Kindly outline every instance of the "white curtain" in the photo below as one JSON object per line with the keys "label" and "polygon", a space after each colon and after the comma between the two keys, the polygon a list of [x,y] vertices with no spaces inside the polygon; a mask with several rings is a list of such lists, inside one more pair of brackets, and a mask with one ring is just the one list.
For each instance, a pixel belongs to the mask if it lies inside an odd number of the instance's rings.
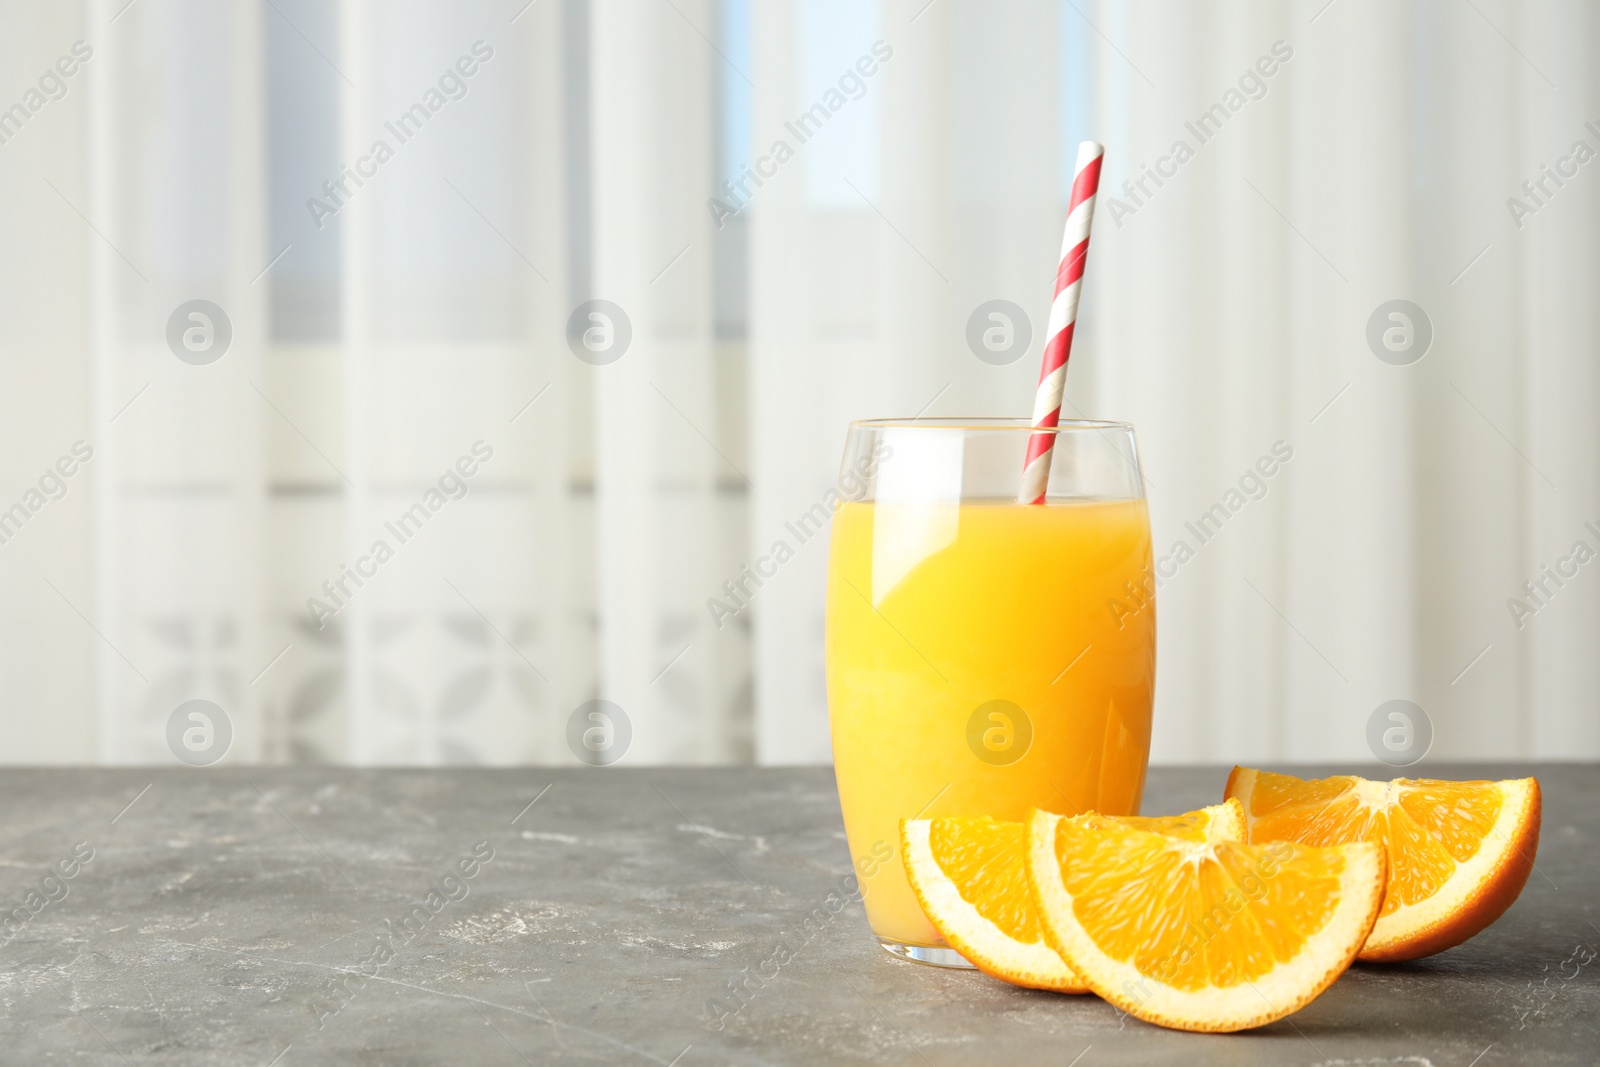
{"label": "white curtain", "polygon": [[[1075,141],[1106,142],[1106,170],[1067,394],[1070,413],[1135,422],[1146,466],[1157,555],[1193,550],[1162,579],[1154,759],[1165,762],[1370,759],[1366,722],[1385,700],[1413,700],[1433,722],[1431,758],[1600,757],[1600,569],[1574,547],[1600,552],[1595,293],[1600,20],[1591,4],[1448,4],[907,0],[495,0],[491,2],[92,0],[81,5],[25,5],[0,16],[0,67],[16,74],[0,127],[1,509],[23,508],[0,532],[0,757],[11,762],[170,762],[167,719],[184,700],[212,700],[232,721],[231,762],[575,763],[568,720],[596,697],[624,709],[633,763],[823,762],[829,755],[821,657],[824,538],[794,529],[831,484],[848,419],[884,415],[1023,415],[1029,406]],[[968,316],[994,298],[1025,308],[1034,334],[1024,358],[995,367],[967,349]],[[167,343],[167,320],[192,299],[224,308],[232,342],[215,363],[182,362]],[[614,363],[575,357],[568,319],[595,299],[623,309],[632,341]],[[1433,335],[1425,357],[1406,364],[1367,339],[1375,312],[1397,299],[1421,307]],[[759,586],[745,577],[781,540],[794,554]],[[1221,502],[1229,517],[1202,542],[1190,528]],[[1246,477],[1279,448],[1271,477]]]}
{"label": "white curtain", "polygon": [[[1581,140],[1600,148],[1584,120],[1600,112],[1591,62],[1598,30],[1592,5],[1226,5],[1210,15],[1101,7],[1102,26],[1155,87],[1107,46],[1098,51],[1104,99],[1128,96],[1127,123],[1107,125],[1105,139],[1126,144],[1108,175],[1113,185],[1160,154],[1230,87],[1280,40],[1291,50],[1259,100],[1247,102],[1138,213],[1099,228],[1083,358],[1084,408],[1136,421],[1147,456],[1157,546],[1171,542],[1279,439],[1295,450],[1264,498],[1240,514],[1162,590],[1156,758],[1170,760],[1367,759],[1366,719],[1391,698],[1415,701],[1433,721],[1433,758],[1589,757],[1600,751],[1599,585],[1583,570],[1519,628],[1506,602],[1581,541],[1600,549],[1585,523],[1596,517],[1595,354],[1596,186],[1582,173],[1518,230],[1506,201]],[[1365,337],[1373,310],[1396,298],[1420,304],[1433,324],[1433,346],[1420,361],[1399,367],[1378,360]]]}

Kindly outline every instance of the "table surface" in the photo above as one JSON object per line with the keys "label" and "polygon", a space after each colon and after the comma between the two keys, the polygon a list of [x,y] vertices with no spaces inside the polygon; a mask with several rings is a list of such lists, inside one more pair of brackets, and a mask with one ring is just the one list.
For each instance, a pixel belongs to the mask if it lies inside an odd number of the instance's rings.
{"label": "table surface", "polygon": [[[1409,965],[1357,966],[1296,1016],[1243,1035],[1196,1035],[1165,1031],[1122,1016],[1102,1000],[1015,989],[976,973],[932,969],[892,959],[870,940],[860,904],[836,896],[850,868],[830,769],[37,769],[0,771],[0,907],[15,909],[0,948],[0,1059],[6,1062],[303,1064],[408,1063],[917,1064],[1391,1063],[1417,1065],[1592,1064],[1600,1060],[1600,914],[1596,914],[1600,766],[1550,764],[1428,768],[1437,777],[1510,777],[1536,773],[1544,786],[1544,823],[1536,870],[1515,907],[1469,944]],[[1178,812],[1218,799],[1225,768],[1152,770],[1145,812]],[[727,989],[745,981],[743,1006]]]}

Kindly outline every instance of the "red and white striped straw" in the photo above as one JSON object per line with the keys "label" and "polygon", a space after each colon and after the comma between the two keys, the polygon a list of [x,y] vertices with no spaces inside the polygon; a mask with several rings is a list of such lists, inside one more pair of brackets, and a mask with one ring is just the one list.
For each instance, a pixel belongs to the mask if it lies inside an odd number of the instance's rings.
{"label": "red and white striped straw", "polygon": [[[1079,145],[1064,237],[1032,419],[1034,429],[1053,429],[1059,422],[1067,364],[1072,342],[1104,150],[1104,146],[1088,140]],[[1029,439],[1019,499],[1021,503],[1044,504],[1056,434],[1051,432],[1034,432]]]}

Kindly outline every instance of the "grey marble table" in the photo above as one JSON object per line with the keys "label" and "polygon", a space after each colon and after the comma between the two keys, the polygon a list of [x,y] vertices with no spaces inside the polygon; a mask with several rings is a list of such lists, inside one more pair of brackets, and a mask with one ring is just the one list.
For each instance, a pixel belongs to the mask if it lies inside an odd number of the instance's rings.
{"label": "grey marble table", "polygon": [[[45,769],[0,770],[0,908],[10,909],[0,941],[0,1062],[17,1063],[408,1064],[412,1063],[901,1064],[1393,1064],[1448,1066],[1600,1063],[1600,912],[1600,766],[1428,767],[1440,777],[1540,775],[1546,811],[1537,869],[1521,899],[1499,923],[1470,943],[1426,961],[1387,967],[1357,966],[1303,1012],[1250,1034],[1215,1036],[1167,1032],[1124,1017],[1101,1000],[1018,990],[973,973],[936,970],[891,959],[869,940],[860,903],[847,900],[849,864],[828,769],[629,770]],[[1145,811],[1174,812],[1216,800],[1227,773],[1219,768],[1153,771]]]}

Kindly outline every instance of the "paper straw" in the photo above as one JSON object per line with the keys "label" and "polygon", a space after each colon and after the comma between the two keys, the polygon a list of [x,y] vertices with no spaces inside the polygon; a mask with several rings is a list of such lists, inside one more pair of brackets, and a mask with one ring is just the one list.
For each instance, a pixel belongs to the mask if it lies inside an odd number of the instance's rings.
{"label": "paper straw", "polygon": [[[1100,143],[1085,141],[1079,145],[1066,225],[1033,413],[1032,425],[1035,429],[1053,430],[1059,422],[1067,363],[1072,343],[1104,149]],[[1044,504],[1056,435],[1052,432],[1036,432],[1030,435],[1018,502]]]}

